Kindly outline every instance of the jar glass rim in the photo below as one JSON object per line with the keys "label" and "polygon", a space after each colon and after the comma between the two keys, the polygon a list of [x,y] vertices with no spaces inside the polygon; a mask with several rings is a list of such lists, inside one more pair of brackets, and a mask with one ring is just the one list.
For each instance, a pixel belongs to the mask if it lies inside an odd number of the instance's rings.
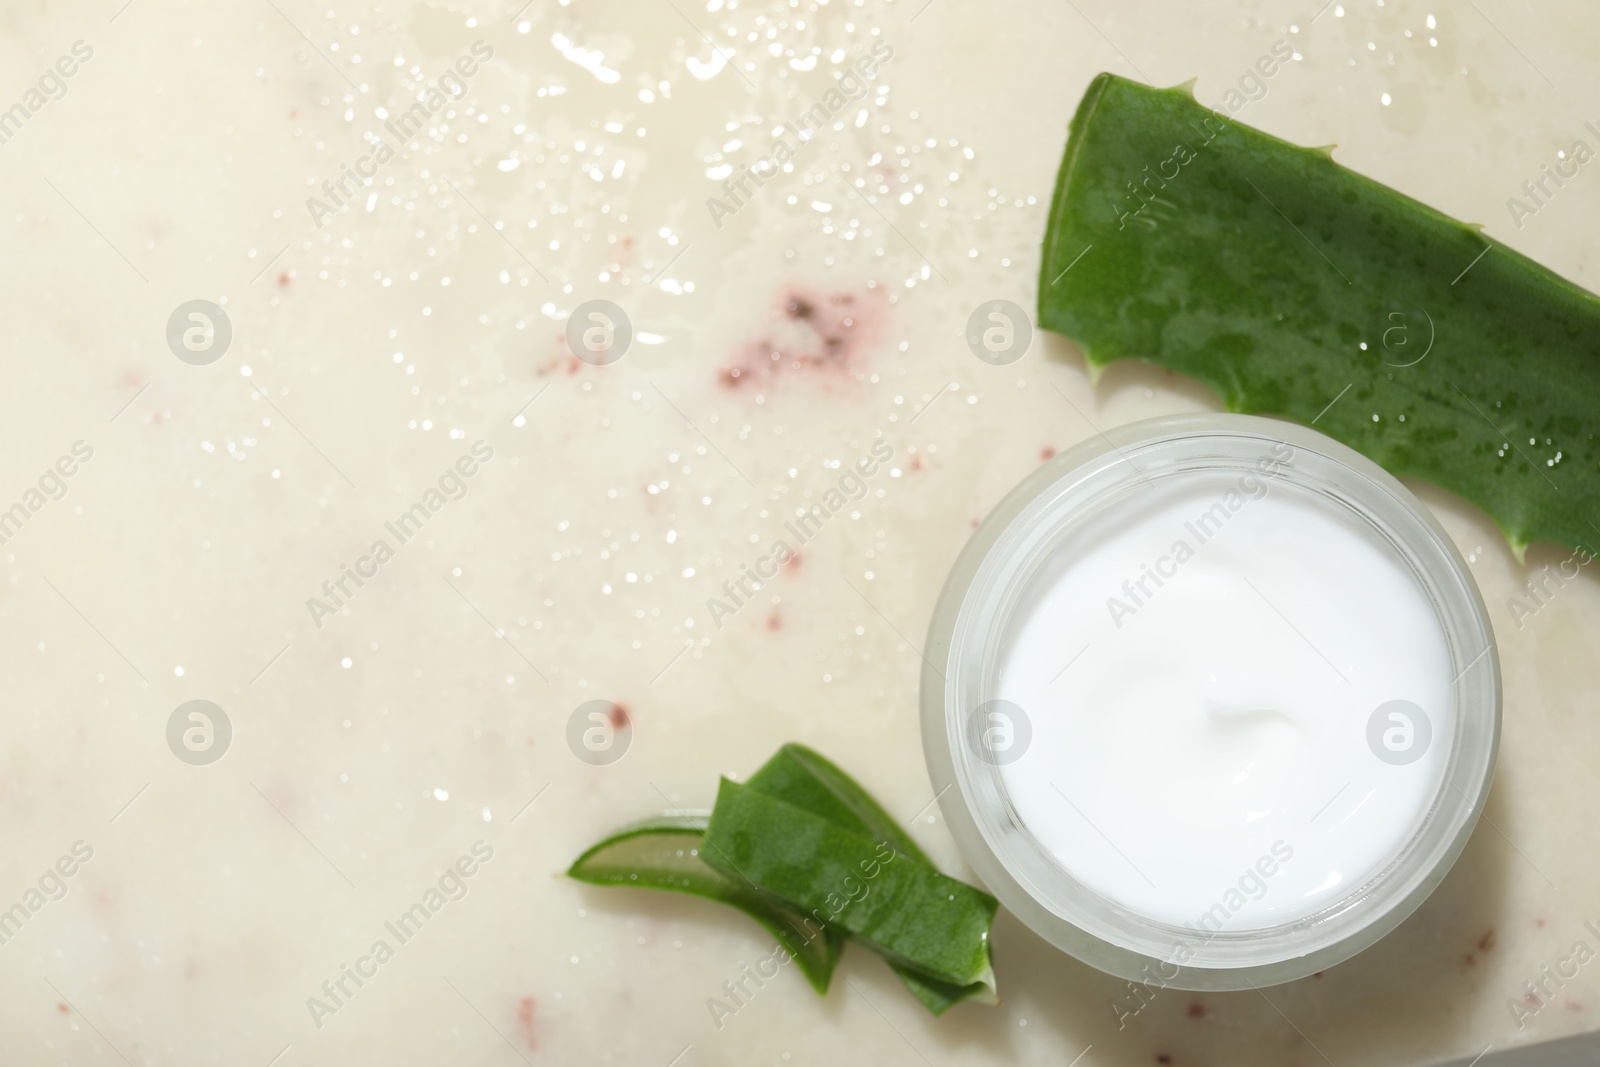
{"label": "jar glass rim", "polygon": [[[1067,952],[1107,972],[1181,988],[1230,989],[1291,981],[1350,957],[1394,928],[1432,892],[1464,848],[1487,797],[1499,738],[1502,700],[1498,656],[1483,600],[1451,539],[1411,491],[1366,457],[1308,427],[1263,417],[1217,413],[1152,419],[1105,432],[1053,458],[1012,490],[980,525],[954,565],[932,618],[922,672],[921,707],[925,757],[947,821],[966,858],[1001,902],[1038,933]],[[1328,905],[1292,921],[1250,930],[1204,932],[1148,919],[1092,891],[1067,872],[1030,833],[1010,804],[997,766],[965,741],[969,716],[992,696],[997,665],[996,640],[1030,572],[1068,528],[1162,480],[1198,471],[1241,471],[1267,447],[1289,445],[1293,456],[1275,476],[1352,512],[1405,563],[1436,611],[1451,662],[1452,729],[1433,743],[1450,745],[1438,785],[1407,842],[1389,861]]]}

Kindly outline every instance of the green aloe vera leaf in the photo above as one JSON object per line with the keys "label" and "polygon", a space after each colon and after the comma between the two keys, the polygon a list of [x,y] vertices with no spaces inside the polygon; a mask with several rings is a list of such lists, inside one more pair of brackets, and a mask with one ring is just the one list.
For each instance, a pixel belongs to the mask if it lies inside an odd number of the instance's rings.
{"label": "green aloe vera leaf", "polygon": [[887,843],[898,852],[922,863],[931,865],[931,861],[886,811],[852,778],[826,758],[804,746],[792,743],[785,745],[746,781],[747,787],[779,798],[854,831]]}
{"label": "green aloe vera leaf", "polygon": [[[779,893],[743,877],[734,863],[708,864],[718,847],[705,843],[706,815],[667,816],[626,828],[590,849],[574,863],[568,874],[590,883],[671,889],[738,906],[772,933],[797,960],[818,992],[825,990],[849,927],[833,920],[824,897],[822,910],[799,911]],[[745,788],[783,802],[786,808],[826,821],[872,845],[875,855],[890,855],[893,862],[920,867],[920,879],[940,879],[975,897],[988,914],[981,939],[987,965],[987,928],[995,907],[991,897],[938,874],[918,846],[871,796],[832,762],[802,745],[786,745],[754,774]],[[974,982],[949,982],[949,972],[927,973],[921,960],[913,962],[885,952],[872,938],[860,938],[865,947],[881,954],[915,998],[937,1016],[967,998],[994,1002],[993,969],[985,965]]]}
{"label": "green aloe vera leaf", "polygon": [[676,891],[731,905],[748,915],[769,932],[797,963],[808,981],[819,993],[825,993],[844,940],[837,931],[824,930],[822,936],[807,936],[804,917],[751,890],[738,876],[726,877],[699,859],[708,818],[702,814],[669,816],[638,823],[608,837],[584,852],[566,872],[574,879],[601,886],[632,886]]}
{"label": "green aloe vera leaf", "polygon": [[[804,746],[791,743],[784,746],[745,783],[747,787],[788,802],[823,817],[839,825],[888,844],[901,855],[931,866],[931,862],[904,830],[859,784],[825,757]],[[937,1017],[962,1000],[983,996],[989,990],[981,981],[960,987],[931,979],[903,965],[887,961],[907,989]]]}
{"label": "green aloe vera leaf", "polygon": [[766,894],[816,921],[823,929],[838,927],[891,962],[946,985],[961,987],[977,984],[985,988],[978,999],[996,1001],[988,935],[998,905],[994,898],[905,855],[871,836],[846,829],[824,817],[751,788],[723,779],[706,833],[705,862],[731,879],[743,878]]}
{"label": "green aloe vera leaf", "polygon": [[1600,402],[1600,299],[1479,231],[1333,162],[1330,151],[1296,147],[1201,106],[1185,87],[1158,90],[1104,73],[1091,84],[1072,122],[1044,239],[1039,297],[1039,323],[1078,341],[1093,371],[1119,358],[1139,357],[1198,379],[1218,392],[1230,410],[1280,415],[1312,424],[1396,473],[1435,483],[1484,508],[1499,523],[1517,557],[1534,540],[1584,547],[1597,531],[1588,521],[1600,496],[1600,448],[1594,433]]}

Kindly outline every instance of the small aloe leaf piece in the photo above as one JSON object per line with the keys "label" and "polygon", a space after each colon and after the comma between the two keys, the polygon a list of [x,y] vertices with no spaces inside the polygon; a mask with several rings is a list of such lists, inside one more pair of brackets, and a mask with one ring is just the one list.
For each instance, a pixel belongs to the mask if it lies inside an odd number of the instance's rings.
{"label": "small aloe leaf piece", "polygon": [[[929,925],[925,916],[904,918],[890,948],[835,919],[844,898],[822,896],[821,906],[803,905],[740,873],[735,862],[708,863],[721,847],[704,839],[710,822],[704,813],[662,817],[626,828],[587,851],[569,870],[571,876],[596,885],[627,885],[684,892],[737,906],[777,937],[820,993],[825,991],[845,939],[852,936],[883,956],[913,996],[936,1016],[968,998],[990,1003],[996,1000],[987,935],[996,905],[992,897],[939,874],[915,842],[869,794],[832,762],[802,745],[786,745],[755,773],[744,788],[782,804],[783,809],[818,820],[852,837],[852,849],[864,842],[901,868],[898,881],[924,890],[907,898],[913,908],[925,905],[929,885],[945,906],[957,901],[974,906],[983,920],[968,931],[973,943],[981,945],[981,965],[966,961],[972,981],[952,981],[948,963],[919,950],[911,957],[902,954],[916,948],[906,930]],[[851,882],[858,891],[878,877],[879,864],[856,868],[873,874]],[[881,882],[875,891],[892,891],[891,882]],[[894,910],[880,898],[878,905],[887,913]]]}
{"label": "small aloe leaf piece", "polygon": [[988,937],[998,904],[992,896],[947,876],[869,834],[848,829],[827,818],[752,788],[723,778],[706,835],[702,858],[730,880],[743,879],[769,898],[815,919],[825,916],[825,928],[840,928],[887,960],[932,981],[959,988],[980,985],[979,1000],[997,1001]]}
{"label": "small aloe leaf piece", "polygon": [[603,840],[579,856],[566,873],[574,879],[601,886],[632,886],[676,891],[731,905],[748,915],[774,936],[799,966],[807,981],[820,993],[826,992],[844,939],[836,931],[824,931],[821,937],[806,937],[803,917],[755,892],[736,878],[730,879],[703,862],[699,856],[708,819],[704,813],[663,817],[634,824]]}
{"label": "small aloe leaf piece", "polygon": [[[931,867],[931,861],[892,817],[851,777],[819,753],[804,746],[792,743],[785,745],[745,783],[747,787],[799,806],[840,826],[886,843],[902,856]],[[984,997],[993,991],[979,981],[961,987],[935,980],[892,960],[887,962],[909,991],[937,1017],[962,1000]]]}
{"label": "small aloe leaf piece", "polygon": [[1159,90],[1104,73],[1092,83],[1072,121],[1044,240],[1039,292],[1039,324],[1077,340],[1093,372],[1118,358],[1139,357],[1198,379],[1218,392],[1230,410],[1280,415],[1313,424],[1397,474],[1433,482],[1488,510],[1518,555],[1534,540],[1586,548],[1598,531],[1589,521],[1600,501],[1600,443],[1596,439],[1600,392],[1600,299],[1480,231],[1335,163],[1327,151],[1294,146],[1201,106],[1185,88]]}

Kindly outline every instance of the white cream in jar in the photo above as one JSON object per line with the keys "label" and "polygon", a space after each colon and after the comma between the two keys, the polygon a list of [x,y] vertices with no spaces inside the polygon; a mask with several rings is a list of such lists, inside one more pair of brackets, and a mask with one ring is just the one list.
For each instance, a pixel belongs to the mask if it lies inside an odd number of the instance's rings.
{"label": "white cream in jar", "polygon": [[1266,419],[1214,414],[1153,421],[1080,446],[1028,479],[983,524],[952,573],[930,631],[923,697],[925,751],[942,803],[964,853],[1003,903],[1054,943],[1110,972],[1192,988],[1233,988],[1289,980],[1348,957],[1400,922],[1442,878],[1469,835],[1488,787],[1499,723],[1498,667],[1482,603],[1455,549],[1411,493],[1367,460],[1314,431]]}
{"label": "white cream in jar", "polygon": [[1153,489],[1106,511],[1057,548],[1049,569],[1019,608],[1001,664],[997,697],[1027,710],[1033,735],[1027,757],[1001,767],[1006,789],[1021,820],[1080,882],[1129,909],[1177,925],[1246,930],[1309,914],[1386,862],[1413,832],[1438,785],[1443,748],[1430,744],[1402,774],[1370,752],[1364,728],[1371,711],[1397,698],[1421,708],[1434,732],[1449,733],[1451,661],[1431,604],[1412,577],[1359,528],[1309,495],[1261,476],[1205,473]]}

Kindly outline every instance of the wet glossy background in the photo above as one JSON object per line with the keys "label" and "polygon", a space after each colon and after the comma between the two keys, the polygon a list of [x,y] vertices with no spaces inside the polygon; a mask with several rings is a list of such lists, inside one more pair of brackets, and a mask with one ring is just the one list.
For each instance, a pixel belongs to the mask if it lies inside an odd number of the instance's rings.
{"label": "wet glossy background", "polygon": [[[1090,386],[1074,346],[1043,334],[1010,366],[981,363],[963,340],[969,313],[988,300],[1033,306],[1039,239],[1069,115],[1099,69],[1195,88],[1214,104],[1283,39],[1302,57],[1262,81],[1239,117],[1301,144],[1340,143],[1339,160],[1465,219],[1592,288],[1598,175],[1585,168],[1518,229],[1505,202],[1580,138],[1592,145],[1595,15],[1580,3],[1194,4],[867,2],[400,3],[344,7],[293,1],[28,3],[0,7],[0,106],[28,112],[0,147],[0,265],[7,386],[0,398],[0,508],[23,507],[1,546],[0,908],[23,907],[0,951],[0,1034],[9,1057],[27,1063],[877,1064],[1407,1064],[1595,1028],[1600,986],[1592,965],[1531,1003],[1522,985],[1599,940],[1594,842],[1599,594],[1587,574],[1514,614],[1522,583],[1570,554],[1539,546],[1518,566],[1487,516],[1437,491],[1420,490],[1470,560],[1498,628],[1506,680],[1505,739],[1489,817],[1438,894],[1383,944],[1323,976],[1256,994],[1160,994],[1120,1031],[1111,1004],[1126,987],[1059,954],[1003,913],[993,934],[1003,1005],[929,1019],[869,953],[850,952],[824,1000],[787,972],[716,1026],[706,1001],[771,949],[751,922],[692,899],[583,888],[557,875],[577,852],[617,824],[673,806],[709,806],[719,773],[747,774],[787,739],[829,753],[908,821],[932,801],[916,725],[917,652],[944,571],[984,512],[1041,459],[1110,425],[1217,404],[1192,382],[1126,363]],[[480,40],[493,53],[393,159],[367,163],[390,121]],[[792,169],[714,213],[706,202],[819,101],[832,112],[824,135],[796,148]],[[621,361],[599,368],[575,359],[564,336],[571,310],[596,298],[623,308],[635,335]],[[226,307],[232,342],[205,366],[179,360],[165,338],[173,310],[197,298]],[[736,606],[721,589],[767,559],[796,508],[822,501],[834,514],[778,576]],[[168,747],[168,719],[187,700],[214,701],[233,729],[223,758],[197,765]],[[568,719],[588,700],[615,702],[617,761],[595,766],[568,748]],[[854,101],[828,102],[832,76],[880,44],[892,50]],[[374,178],[318,227],[306,200],[358,164]],[[362,960],[370,976],[315,1022],[307,1001]],[[963,868],[942,823],[923,813],[912,832],[949,871]],[[860,490],[840,478],[881,437],[894,455]],[[385,927],[433,890],[439,907],[404,944]],[[419,502],[429,518],[405,544],[384,526]],[[376,574],[312,609],[348,564]],[[80,40],[93,54],[67,78],[46,75]],[[480,440],[494,458],[448,475]]]}

